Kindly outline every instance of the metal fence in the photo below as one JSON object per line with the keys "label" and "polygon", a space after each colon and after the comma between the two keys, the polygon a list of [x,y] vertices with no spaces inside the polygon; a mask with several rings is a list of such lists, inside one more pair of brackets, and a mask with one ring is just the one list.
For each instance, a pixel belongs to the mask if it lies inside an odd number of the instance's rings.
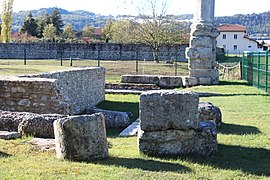
{"label": "metal fence", "polygon": [[268,93],[270,93],[270,75],[269,70],[270,66],[269,64],[270,54],[267,50],[267,52],[245,52],[243,53],[242,64],[242,79],[247,81],[249,85],[251,85],[263,90]]}

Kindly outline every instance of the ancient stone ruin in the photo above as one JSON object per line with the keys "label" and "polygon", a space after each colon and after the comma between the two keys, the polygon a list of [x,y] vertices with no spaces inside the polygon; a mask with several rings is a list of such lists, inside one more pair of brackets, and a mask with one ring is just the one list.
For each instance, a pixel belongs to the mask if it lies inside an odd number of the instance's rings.
{"label": "ancient stone ruin", "polygon": [[190,77],[196,77],[198,80],[198,84],[203,85],[219,84],[219,73],[217,68],[216,57],[216,38],[219,34],[219,32],[215,26],[213,20],[214,22],[214,12],[215,0],[197,0],[197,9],[196,13],[194,17],[194,21],[191,27],[191,33],[190,44],[189,48],[187,48],[186,52],[187,58],[189,62],[189,73]]}
{"label": "ancient stone ruin", "polygon": [[54,132],[55,136],[56,150],[57,158],[70,160],[77,161],[85,161],[93,159],[106,158],[108,155],[107,139],[105,125],[105,118],[101,113],[97,113],[97,114],[81,116],[71,116],[54,121]]}
{"label": "ancient stone ruin", "polygon": [[156,156],[161,155],[177,155],[193,153],[197,153],[206,156],[213,154],[217,151],[217,135],[215,123],[210,121],[206,122],[199,122],[198,115],[199,96],[195,93],[184,91],[171,91],[162,90],[158,91],[150,91],[143,93],[140,97],[140,118],[141,122],[138,134],[138,141],[139,151],[143,153]]}
{"label": "ancient stone ruin", "polygon": [[100,67],[92,67],[90,68],[81,68],[64,71],[17,77],[18,76],[10,77],[12,76],[0,77],[0,109],[8,111],[29,112],[44,114],[52,114],[52,113],[69,115],[82,113],[86,110],[92,108],[105,99],[105,69]]}

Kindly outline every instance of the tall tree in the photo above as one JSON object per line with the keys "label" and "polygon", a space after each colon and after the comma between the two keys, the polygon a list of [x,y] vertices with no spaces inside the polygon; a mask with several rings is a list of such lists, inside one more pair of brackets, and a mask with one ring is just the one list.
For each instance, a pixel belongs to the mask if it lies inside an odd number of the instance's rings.
{"label": "tall tree", "polygon": [[50,24],[51,22],[56,29],[56,35],[61,35],[63,26],[64,26],[62,18],[60,13],[58,9],[56,8],[55,8],[52,13],[50,17],[51,21]]}
{"label": "tall tree", "polygon": [[102,30],[102,37],[105,41],[107,44],[112,38],[112,27],[114,20],[113,22],[112,18],[108,18],[110,19],[107,19],[104,27]]}
{"label": "tall tree", "polygon": [[36,21],[33,17],[31,11],[28,16],[25,20],[20,31],[20,32],[24,34],[25,33],[29,34],[27,35],[36,36],[34,37],[38,36],[38,25]]}
{"label": "tall tree", "polygon": [[93,35],[95,29],[94,26],[85,25],[83,29],[82,30],[82,35],[83,37],[92,38],[94,37],[94,33]]}
{"label": "tall tree", "polygon": [[52,42],[54,41],[56,36],[57,36],[56,33],[57,31],[53,24],[48,24],[50,25],[46,25],[44,29],[43,36],[46,41],[50,41]]}
{"label": "tall tree", "polygon": [[11,32],[12,24],[13,8],[13,4],[14,0],[7,0],[9,1],[4,0],[2,4],[2,13],[1,18],[2,22],[1,35],[1,40],[3,43],[7,43],[11,41]]}
{"label": "tall tree", "polygon": [[67,24],[64,28],[63,34],[63,38],[69,40],[73,40],[75,37],[75,31],[73,30],[73,26],[71,24]]}

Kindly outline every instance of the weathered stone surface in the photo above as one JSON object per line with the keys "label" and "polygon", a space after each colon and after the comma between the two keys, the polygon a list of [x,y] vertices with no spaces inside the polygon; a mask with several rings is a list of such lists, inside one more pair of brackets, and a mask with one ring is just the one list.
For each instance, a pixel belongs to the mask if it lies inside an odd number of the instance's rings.
{"label": "weathered stone surface", "polygon": [[182,78],[183,82],[183,86],[186,87],[190,87],[195,86],[199,84],[198,81],[199,80],[195,77],[185,76]]}
{"label": "weathered stone surface", "polygon": [[12,132],[4,131],[0,131],[0,139],[11,140],[12,139],[16,139],[21,137],[21,134],[17,132]]}
{"label": "weathered stone surface", "polygon": [[139,151],[145,154],[154,155],[156,156],[161,155],[176,155],[192,153],[194,151],[194,147],[195,139],[196,134],[194,130],[189,130],[185,131],[177,130],[156,131],[150,132],[145,132],[139,129],[138,137],[139,147]]}
{"label": "weathered stone surface", "polygon": [[89,113],[102,113],[104,115],[105,119],[105,124],[107,129],[115,129],[126,128],[130,123],[129,113],[125,112],[116,111],[106,110],[95,108],[94,109],[88,112]]}
{"label": "weathered stone surface", "polygon": [[31,113],[21,112],[13,112],[0,110],[0,130],[5,131],[17,131],[20,123],[23,120],[25,116],[30,117],[31,115]]}
{"label": "weathered stone surface", "polygon": [[55,139],[51,139],[39,138],[34,138],[29,141],[27,142],[30,144],[36,147],[41,151],[55,151]]}
{"label": "weathered stone surface", "polygon": [[216,68],[217,64],[216,62],[211,60],[197,59],[191,59],[189,62],[189,68],[192,69],[212,69]]}
{"label": "weathered stone surface", "polygon": [[18,130],[19,132],[24,135],[31,135],[35,137],[46,138],[54,138],[54,134],[53,123],[54,121],[61,118],[65,117],[67,116],[55,114],[45,114],[41,115],[37,114],[32,114],[29,116],[25,116],[20,124],[19,123]]}
{"label": "weathered stone surface", "polygon": [[159,76],[147,75],[122,75],[121,78],[121,83],[130,83],[147,84],[154,84],[158,85],[159,83]]}
{"label": "weathered stone surface", "polygon": [[200,37],[209,37],[214,38],[218,37],[219,33],[219,32],[216,27],[212,24],[197,23],[193,23],[195,24],[192,24],[191,29],[191,35],[197,37],[197,36]]}
{"label": "weathered stone surface", "polygon": [[194,149],[195,147],[195,152],[204,156],[209,156],[217,152],[218,150],[217,134],[215,122],[213,121],[208,121],[204,122],[200,122],[200,127],[197,131],[196,133],[195,144]]}
{"label": "weathered stone surface", "polygon": [[204,59],[202,60],[212,59],[213,55],[213,49],[210,47],[190,47],[189,49],[188,47],[186,53],[189,58],[192,59]]}
{"label": "weathered stone surface", "polygon": [[189,92],[187,91],[161,90],[159,91],[150,91],[143,93],[140,97],[140,109],[141,129],[145,131],[162,131],[170,129],[180,130],[191,129],[196,129],[198,126],[197,112],[198,106],[198,102],[199,96],[195,93]]}
{"label": "weathered stone surface", "polygon": [[137,133],[140,126],[140,119],[138,119],[125,129],[118,135],[121,137],[126,137],[135,136]]}
{"label": "weathered stone surface", "polygon": [[106,133],[104,116],[100,113],[97,114],[81,116],[73,116],[61,119],[54,122],[54,128],[56,147],[56,152],[57,158],[78,161],[85,161],[98,158],[104,158],[108,156],[108,151]]}
{"label": "weathered stone surface", "polygon": [[213,78],[217,78],[219,77],[219,73],[217,69],[190,69],[190,76],[193,77],[206,77]]}
{"label": "weathered stone surface", "polygon": [[180,76],[160,76],[159,79],[159,85],[161,88],[165,88],[167,89],[181,87],[183,86],[182,81],[182,77]]}
{"label": "weathered stone surface", "polygon": [[215,121],[215,122],[218,128],[219,127],[222,125],[222,114],[220,108],[217,107],[212,104],[213,103],[207,102],[199,102],[199,106],[198,109],[199,115],[198,117],[200,121]]}
{"label": "weathered stone surface", "polygon": [[158,90],[161,88],[158,85],[154,84],[142,84],[126,83],[106,83],[106,87],[105,85],[106,90],[108,89],[112,89],[116,90],[116,89],[133,90]]}

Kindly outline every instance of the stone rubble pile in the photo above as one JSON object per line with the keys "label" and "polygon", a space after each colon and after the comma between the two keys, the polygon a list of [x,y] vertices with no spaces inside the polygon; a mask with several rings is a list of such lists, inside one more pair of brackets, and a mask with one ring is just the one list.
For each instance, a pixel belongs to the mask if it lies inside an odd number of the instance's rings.
{"label": "stone rubble pile", "polygon": [[217,135],[215,125],[216,124],[211,122],[205,123],[200,123],[198,117],[197,118],[198,112],[199,97],[196,93],[185,91],[167,91],[162,90],[158,91],[150,91],[143,93],[140,97],[140,118],[141,122],[138,134],[138,141],[139,151],[145,154],[157,156],[162,155],[177,155],[193,153],[197,153],[205,156],[209,156],[217,151]]}

